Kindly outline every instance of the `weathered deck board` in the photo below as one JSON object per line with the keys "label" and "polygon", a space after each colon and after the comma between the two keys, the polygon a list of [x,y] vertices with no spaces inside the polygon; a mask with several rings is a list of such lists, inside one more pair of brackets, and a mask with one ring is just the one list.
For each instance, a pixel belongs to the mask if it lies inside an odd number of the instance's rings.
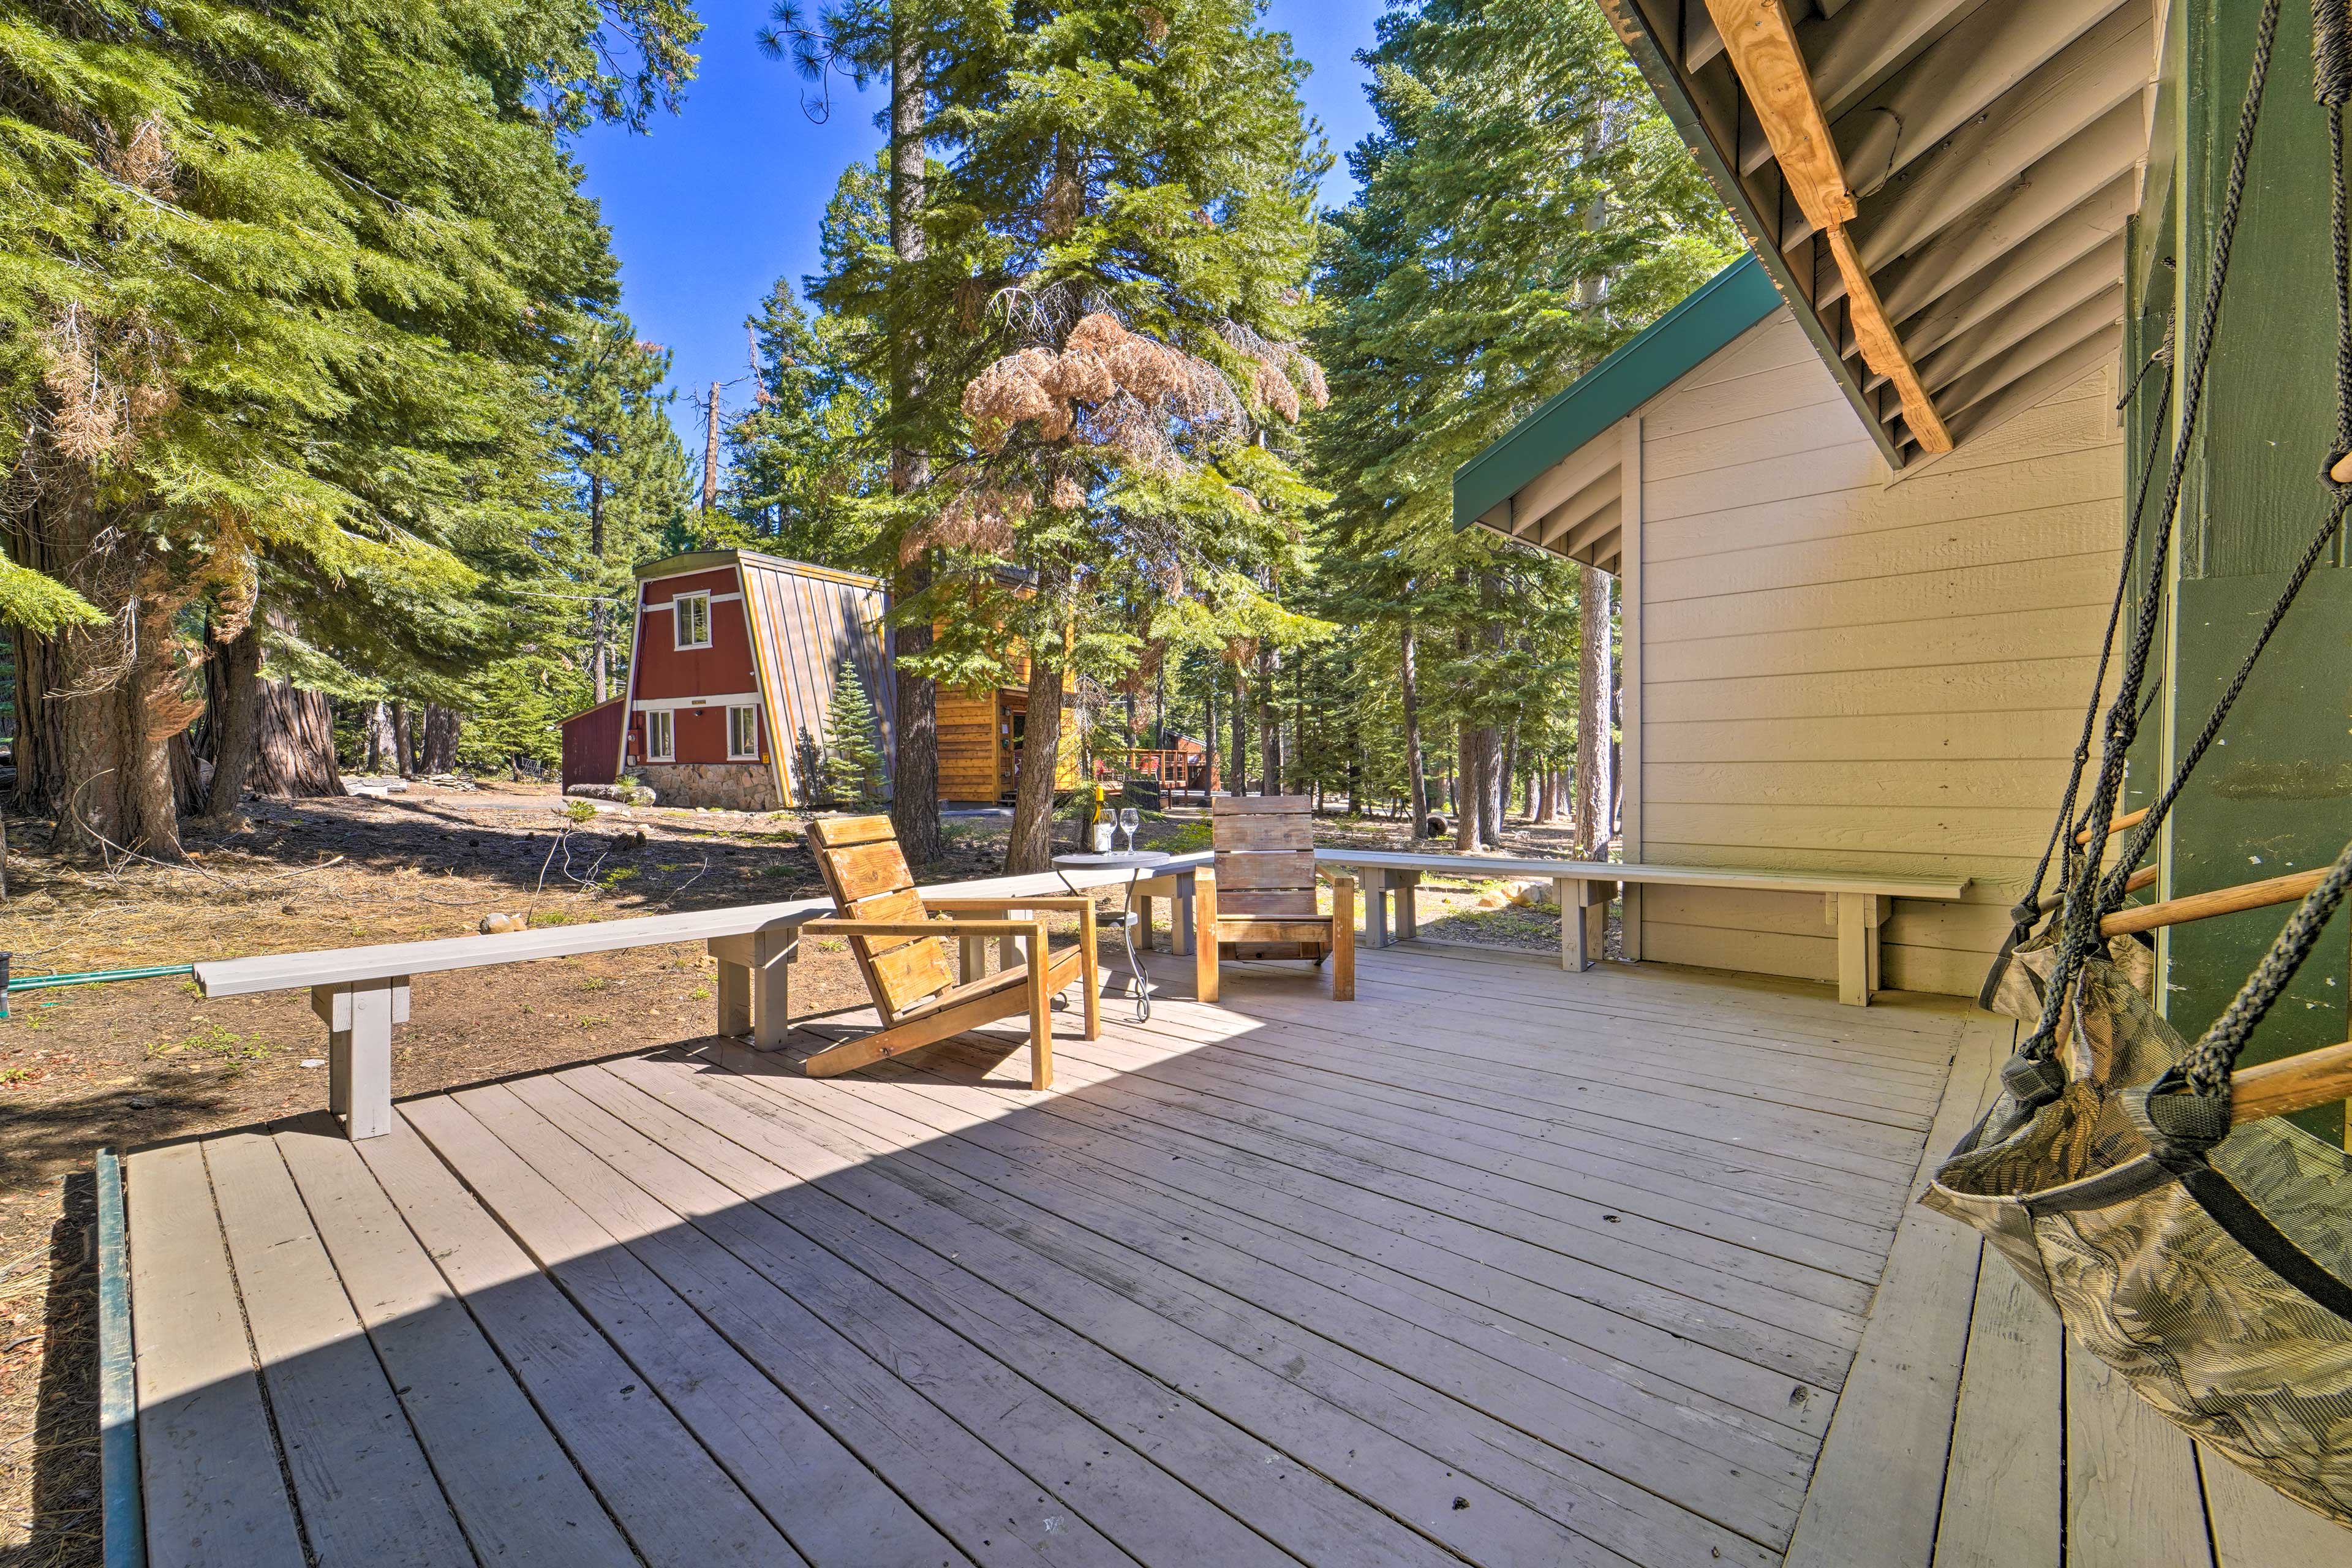
{"label": "weathered deck board", "polygon": [[2053,1312],[1995,1249],[1987,1247],[1981,1254],[1936,1543],[1935,1568],[2058,1568],[2063,1557],[2063,1331]]}
{"label": "weathered deck board", "polygon": [[[1982,1245],[1976,1234],[1954,1224],[1923,1224],[1924,1215],[1898,1228],[1869,1321],[1829,1434],[1788,1558],[1791,1568],[1834,1568],[1867,1563],[1891,1568],[1930,1561]],[[1998,1085],[1997,1069],[2013,1030],[1985,1023],[1969,1029],[1921,1159],[1914,1192],[1925,1186],[1935,1160],[1967,1131]]]}
{"label": "weathered deck board", "polygon": [[[468,1537],[486,1561],[582,1568],[630,1568],[637,1560],[522,1389],[514,1383],[455,1289],[445,1279],[350,1141],[323,1115],[277,1134],[278,1145],[342,1282]],[[530,1508],[515,1508],[517,1497],[529,1497]]]}
{"label": "weathered deck board", "polygon": [[[816,1305],[873,1310],[962,1333],[965,1363],[999,1358],[1014,1373],[1035,1377],[1073,1409],[1096,1415],[1114,1438],[1191,1482],[1278,1546],[1341,1541],[1366,1563],[1422,1563],[1438,1556],[1429,1546],[1311,1474],[1278,1464],[1277,1455],[1191,1400],[1179,1398],[1034,1310],[910,1246],[854,1224],[827,1226],[797,1202],[789,1205],[824,1237],[852,1237],[829,1284],[816,1286]],[[745,1214],[739,1196],[772,1201],[796,1184],[779,1167],[614,1075],[593,1068],[565,1074],[559,1081],[572,1106],[548,1105],[567,1129],[630,1163],[628,1168],[696,1223],[797,1235],[765,1206]],[[1233,1546],[1232,1520],[1210,1521],[1197,1544],[1235,1552],[1243,1562],[1265,1555],[1265,1542]],[[1002,1395],[969,1412],[982,1428],[987,1413],[1007,1407]],[[1100,1442],[1078,1468],[1090,1468],[1108,1454]],[[818,1194],[814,1207],[843,1208],[834,1198]],[[1022,1433],[1008,1430],[999,1437],[1018,1447]],[[919,1364],[940,1364],[936,1349]],[[656,1150],[687,1157],[660,1161]]]}
{"label": "weathered deck board", "polygon": [[247,1336],[240,1300],[226,1254],[202,1148],[187,1143],[132,1153],[125,1163],[142,1478],[150,1563],[156,1568],[302,1568],[306,1559],[282,1479]]}
{"label": "weathered deck board", "polygon": [[[1519,1556],[1565,1563],[1622,1562],[1513,1499],[1454,1472],[1395,1429],[1311,1394],[1245,1357],[1224,1354],[1199,1332],[1171,1332],[1171,1320],[1144,1309],[1105,1282],[1060,1268],[974,1219],[960,1193],[939,1184],[912,1182],[905,1170],[872,1171],[861,1154],[814,1131],[732,1074],[703,1072],[688,1064],[625,1060],[613,1066],[616,1075],[853,1205],[866,1217],[945,1258],[1174,1387],[1192,1394],[1263,1441],[1324,1473],[1371,1489],[1393,1514],[1473,1560]],[[1414,1421],[1396,1423],[1419,1436],[1427,1416],[1416,1410]]]}
{"label": "weathered deck board", "polygon": [[[1287,1326],[1278,1331],[1326,1360],[1359,1358],[1406,1375],[1463,1408],[1465,1424],[1480,1426],[1477,1413],[1493,1415],[1557,1451],[1549,1456],[1504,1430],[1489,1431],[1486,1439],[1595,1489],[1603,1503],[1640,1510],[1650,1506],[1590,1470],[1641,1479],[1643,1486],[1707,1504],[1712,1517],[1727,1520],[1755,1537],[1784,1533],[1802,1484],[1790,1455],[1731,1433],[1719,1440],[1740,1450],[1741,1464],[1707,1452],[1689,1438],[1673,1439],[1553,1386],[1538,1396],[1509,1368],[1304,1279],[1284,1280],[1246,1253],[1219,1246],[1215,1215],[1158,1205],[1090,1171],[1077,1173],[1050,1142],[1047,1161],[1033,1165],[997,1155],[977,1139],[943,1140],[918,1122],[898,1143],[902,1156],[1003,1193],[1024,1231],[1084,1268],[1097,1256],[1121,1271],[1145,1270],[1180,1289],[1206,1294],[1228,1313],[1270,1312]],[[813,1115],[828,1113],[821,1096],[798,1097]],[[764,1079],[761,1087],[790,1092],[792,1084]],[[1001,1121],[985,1130],[1010,1131]]]}
{"label": "weathered deck board", "polygon": [[1358,1003],[1336,1006],[1297,965],[1228,965],[1222,1006],[1198,1005],[1173,961],[1149,1024],[1109,1008],[1100,1040],[1065,1042],[1055,1091],[1028,1090],[1018,1040],[986,1032],[845,1079],[806,1079],[791,1055],[858,1021],[831,1017],[775,1056],[710,1041],[405,1101],[395,1134],[358,1146],[299,1124],[139,1153],[128,1163],[150,1516],[162,1563],[489,1562],[614,1568],[624,1563],[1083,1568],[1102,1564],[1444,1568],[1444,1563],[1869,1568],[2094,1568],[2122,1562],[2244,1568],[2340,1556],[2350,1538],[2192,1446],[2063,1343],[2049,1311],[1962,1227],[1906,1205],[1923,1169],[1975,1111],[2007,1034],[1943,1001],[1842,1009],[1822,987],[1609,965],[1570,975],[1540,957],[1407,947],[1363,954]]}
{"label": "weathered deck board", "polygon": [[322,1246],[274,1142],[263,1134],[243,1134],[211,1140],[203,1146],[253,1343],[262,1366],[277,1435],[314,1551],[322,1563],[455,1565],[473,1563],[471,1551]]}
{"label": "weathered deck board", "polygon": [[640,1554],[654,1563],[793,1563],[802,1560],[646,1384],[644,1377],[514,1242],[498,1216],[477,1199],[405,1122],[389,1134],[359,1144],[363,1157],[449,1282],[457,1290]]}

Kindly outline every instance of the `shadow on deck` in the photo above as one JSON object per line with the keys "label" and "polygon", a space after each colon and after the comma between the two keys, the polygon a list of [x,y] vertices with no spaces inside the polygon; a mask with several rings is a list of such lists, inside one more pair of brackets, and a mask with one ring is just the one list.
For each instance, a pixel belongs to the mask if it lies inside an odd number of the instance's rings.
{"label": "shadow on deck", "polygon": [[351,1144],[317,1119],[137,1152],[126,1161],[144,1502],[153,1563],[974,1564],[2263,1564],[2326,1558],[2345,1535],[2213,1461],[2063,1346],[2054,1319],[1961,1228],[1908,1205],[1923,1161],[1965,1129],[2011,1040],[2010,1025],[1941,1001],[1842,1008],[1819,989],[1649,967],[1565,974],[1544,961],[1406,946],[1361,955],[1359,1002],[1339,1005],[1297,965],[1234,966],[1219,1007],[1165,994],[1143,1025],[1114,996],[1101,1040],[1057,1039],[1058,1089],[1034,1095],[1017,1048],[984,1035],[845,1079],[806,1080],[785,1060],[709,1041],[404,1101],[394,1135]]}

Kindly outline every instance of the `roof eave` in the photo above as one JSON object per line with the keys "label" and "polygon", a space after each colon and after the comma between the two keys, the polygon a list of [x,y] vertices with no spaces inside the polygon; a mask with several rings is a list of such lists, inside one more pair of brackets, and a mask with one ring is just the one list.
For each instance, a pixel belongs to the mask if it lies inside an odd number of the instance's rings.
{"label": "roof eave", "polygon": [[1811,308],[1810,292],[1801,287],[1781,251],[1760,237],[1773,232],[1706,133],[1697,108],[1638,8],[1618,0],[1599,0],[1627,51],[1653,89],[1674,126],[1726,204],[1748,243],[1750,253],[1762,266],[1892,468],[1901,469],[1906,458],[1853,372]]}
{"label": "roof eave", "polygon": [[1475,524],[1541,475],[1579,450],[1780,307],[1783,300],[1752,254],[1727,267],[1457,469],[1454,478],[1454,514],[1456,531]]}

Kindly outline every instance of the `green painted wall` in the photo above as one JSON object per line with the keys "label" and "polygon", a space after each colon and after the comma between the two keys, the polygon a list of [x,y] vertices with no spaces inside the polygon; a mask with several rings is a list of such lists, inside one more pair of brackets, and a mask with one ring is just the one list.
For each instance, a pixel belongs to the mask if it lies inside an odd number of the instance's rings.
{"label": "green painted wall", "polygon": [[[2157,770],[2143,768],[2133,795],[2141,800],[2200,726],[2324,511],[2327,497],[2317,480],[2333,438],[2335,312],[2328,250],[2329,163],[2326,119],[2311,95],[2309,20],[2304,6],[2287,5],[2281,25],[2172,568],[2166,687]],[[2342,544],[2314,576],[2171,817],[2164,891],[2174,896],[2327,864],[2352,837],[2352,574],[2343,570]],[[2260,10],[2254,0],[2180,0],[2186,27],[2180,76],[2168,83],[2179,113],[2158,123],[2179,141],[2151,163],[2178,173],[2176,303],[2182,308],[2182,361],[2212,243]],[[2225,1006],[2285,919],[2282,908],[2175,928],[2163,943],[2162,1005],[2177,1029],[2191,1039]],[[2263,1027],[2247,1060],[2268,1059],[2347,1037],[2347,921],[2342,915]],[[2305,1118],[2315,1133],[2341,1141],[2345,1121],[2339,1105]],[[2156,305],[2166,269],[2158,258],[2141,294]]]}

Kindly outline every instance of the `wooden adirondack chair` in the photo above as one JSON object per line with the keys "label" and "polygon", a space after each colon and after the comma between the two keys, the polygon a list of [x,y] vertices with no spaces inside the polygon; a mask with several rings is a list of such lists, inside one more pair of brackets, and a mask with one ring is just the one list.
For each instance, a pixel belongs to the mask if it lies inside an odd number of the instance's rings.
{"label": "wooden adirondack chair", "polygon": [[1333,911],[1318,914],[1310,797],[1304,796],[1218,797],[1212,804],[1213,867],[1195,876],[1196,995],[1205,1003],[1218,1000],[1218,965],[1224,957],[1298,957],[1319,964],[1330,958],[1333,1000],[1354,999],[1354,932],[1356,882],[1352,876],[1333,877]]}
{"label": "wooden adirondack chair", "polygon": [[[1085,1039],[1099,1037],[1099,985],[1094,900],[1084,897],[926,898],[918,889],[887,816],[814,821],[805,835],[828,891],[842,914],[803,924],[803,935],[845,935],[885,1027],[836,1044],[805,1059],[804,1069],[813,1076],[835,1075],[940,1041],[990,1022],[1028,1012],[1034,1089],[1049,1088],[1053,1075],[1050,998],[1076,979],[1083,980]],[[1026,962],[986,976],[963,979],[951,961],[947,938],[1017,938],[1026,944]],[[1045,910],[1072,911],[1079,917],[1078,946],[1048,952]],[[1031,912],[1031,918],[1004,918],[1014,909]]]}

